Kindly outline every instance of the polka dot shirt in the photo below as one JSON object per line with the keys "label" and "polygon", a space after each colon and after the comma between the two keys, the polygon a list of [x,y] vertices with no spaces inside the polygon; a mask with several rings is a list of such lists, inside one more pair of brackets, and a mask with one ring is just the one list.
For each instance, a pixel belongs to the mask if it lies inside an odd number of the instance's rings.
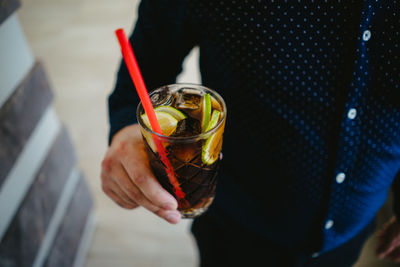
{"label": "polka dot shirt", "polygon": [[[171,1],[142,1],[137,22],[131,41],[148,88],[153,88],[174,82],[184,58],[194,46],[200,47],[200,67],[203,84],[218,91],[227,102],[228,117],[224,139],[224,157],[219,179],[215,206],[224,216],[225,223],[233,221],[259,235],[289,247],[303,248],[324,253],[348,241],[368,224],[385,201],[388,191],[400,169],[400,143],[399,8],[398,1],[343,1],[236,0],[206,1],[201,0]],[[110,137],[121,128],[134,122],[135,110],[138,100],[125,66],[121,64],[116,87],[109,99],[111,131]],[[395,209],[399,211],[400,194],[396,196]],[[400,189],[394,187],[395,194]]]}

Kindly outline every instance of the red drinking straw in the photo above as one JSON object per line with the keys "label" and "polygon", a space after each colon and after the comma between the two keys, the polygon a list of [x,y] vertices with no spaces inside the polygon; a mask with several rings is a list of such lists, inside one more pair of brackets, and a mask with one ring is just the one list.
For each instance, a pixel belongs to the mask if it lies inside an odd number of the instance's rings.
{"label": "red drinking straw", "polygon": [[[153,131],[161,135],[163,134],[157,119],[147,90],[144,82],[139,68],[132,48],[125,34],[123,29],[117,29],[115,33],[118,39],[121,49],[122,54],[131,77],[135,85],[138,94],[140,98],[145,111],[148,117]],[[164,163],[165,167],[170,183],[173,185],[174,191],[178,199],[182,199],[185,197],[185,193],[181,190],[180,185],[175,175],[171,164],[167,157],[167,152],[162,144],[160,139],[155,135],[153,133],[153,138],[162,162]]]}

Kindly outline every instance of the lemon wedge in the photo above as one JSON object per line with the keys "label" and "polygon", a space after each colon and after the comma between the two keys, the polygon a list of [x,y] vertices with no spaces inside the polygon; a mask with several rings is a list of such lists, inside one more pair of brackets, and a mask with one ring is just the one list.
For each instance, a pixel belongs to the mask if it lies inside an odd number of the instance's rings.
{"label": "lemon wedge", "polygon": [[[155,111],[156,116],[158,121],[160,125],[161,130],[163,134],[163,135],[170,136],[176,129],[179,120],[177,119],[172,115],[166,112],[162,111]],[[150,129],[152,129],[148,118],[147,114],[142,114],[141,117],[145,125]]]}
{"label": "lemon wedge", "polygon": [[159,106],[155,108],[155,112],[163,112],[167,113],[171,115],[179,121],[183,119],[187,118],[187,117],[184,113],[177,109],[173,107],[169,106]]}

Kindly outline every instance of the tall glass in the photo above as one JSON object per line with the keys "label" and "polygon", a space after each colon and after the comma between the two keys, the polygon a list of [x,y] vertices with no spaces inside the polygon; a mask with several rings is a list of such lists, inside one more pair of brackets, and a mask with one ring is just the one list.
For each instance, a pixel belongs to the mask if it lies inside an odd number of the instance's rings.
{"label": "tall glass", "polygon": [[[160,135],[152,131],[141,103],[137,106],[137,118],[143,137],[153,173],[163,187],[178,200],[178,209],[181,213],[183,218],[193,218],[205,212],[214,199],[216,184],[216,177],[221,158],[220,154],[226,117],[226,104],[220,95],[214,91],[203,86],[192,84],[173,84],[158,88],[149,93],[164,135]],[[178,197],[171,183],[166,171],[165,166],[161,160],[153,140],[157,137],[165,148],[175,176],[185,197]],[[163,125],[166,130],[167,134],[164,132]]]}

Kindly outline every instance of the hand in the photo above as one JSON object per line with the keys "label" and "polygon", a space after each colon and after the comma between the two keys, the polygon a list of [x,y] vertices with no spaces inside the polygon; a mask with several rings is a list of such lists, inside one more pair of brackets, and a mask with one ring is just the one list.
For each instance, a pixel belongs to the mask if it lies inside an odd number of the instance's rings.
{"label": "hand", "polygon": [[376,252],[379,259],[386,259],[397,262],[400,262],[400,223],[394,215],[382,228],[377,234],[378,242]]}
{"label": "hand", "polygon": [[177,202],[174,197],[165,190],[159,183],[154,176],[150,168],[143,140],[140,131],[139,126],[136,124],[121,129],[113,138],[110,146],[102,162],[101,180],[104,193],[120,206],[127,209],[132,209],[141,206],[152,212],[171,223],[175,224],[179,222],[181,217],[177,209]]}

